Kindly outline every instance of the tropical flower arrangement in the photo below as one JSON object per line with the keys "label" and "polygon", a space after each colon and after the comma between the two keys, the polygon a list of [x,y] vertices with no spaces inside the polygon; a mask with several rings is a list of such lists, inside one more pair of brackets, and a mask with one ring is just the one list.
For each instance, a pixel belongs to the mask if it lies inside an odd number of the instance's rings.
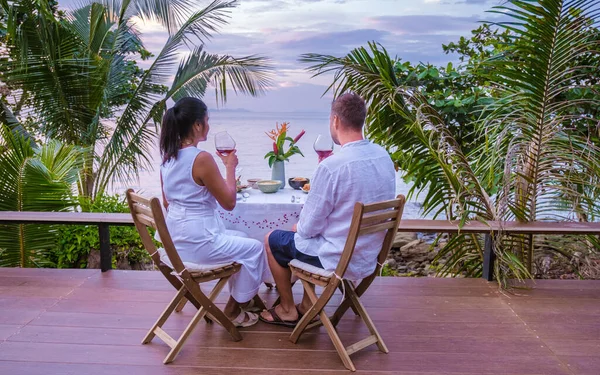
{"label": "tropical flower arrangement", "polygon": [[[303,130],[294,138],[292,138],[287,135],[290,127],[288,122],[284,122],[280,125],[276,122],[276,128],[267,133],[266,131],[267,136],[273,140],[273,150],[269,152],[265,155],[265,159],[268,159],[269,167],[272,167],[275,162],[280,161],[289,161],[289,157],[295,154],[299,154],[304,157],[301,151],[296,145],[296,144],[306,132]],[[289,141],[289,147],[287,151],[284,150],[286,140]]]}

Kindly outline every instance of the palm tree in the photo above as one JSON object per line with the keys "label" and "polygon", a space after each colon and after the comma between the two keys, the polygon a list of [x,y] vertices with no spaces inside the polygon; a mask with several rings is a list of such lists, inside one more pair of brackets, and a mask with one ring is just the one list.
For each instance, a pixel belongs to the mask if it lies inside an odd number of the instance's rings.
{"label": "palm tree", "polygon": [[[546,220],[573,220],[571,213],[577,213],[579,217],[598,218],[600,185],[600,149],[586,133],[580,131],[574,124],[586,119],[585,115],[575,115],[584,107],[598,108],[600,95],[575,97],[571,94],[577,90],[593,88],[591,81],[581,78],[593,68],[588,63],[593,56],[598,61],[600,41],[597,27],[600,11],[595,1],[575,0],[552,0],[522,1],[514,0],[493,9],[510,19],[495,25],[511,31],[513,41],[502,54],[494,56],[485,62],[489,89],[494,92],[494,102],[485,112],[489,114],[475,124],[478,147],[465,155],[446,124],[416,87],[407,87],[395,77],[395,62],[381,46],[371,43],[368,48],[359,48],[342,58],[312,54],[303,55],[302,60],[313,64],[310,68],[316,75],[334,71],[335,94],[352,89],[369,101],[368,132],[373,139],[388,147],[398,164],[415,183],[412,193],[428,188],[424,201],[424,210],[464,223],[469,220],[517,220],[523,222]],[[530,276],[534,250],[543,239],[531,236],[515,236],[502,233],[495,238],[496,276],[503,283],[510,277],[522,278]],[[451,238],[437,256],[448,258],[441,272],[479,275],[483,256],[481,239],[473,235],[459,234]],[[556,251],[568,256],[568,250],[554,247]]]}
{"label": "palm tree", "polygon": [[[230,90],[255,96],[261,94],[269,85],[272,70],[268,60],[259,56],[235,57],[204,52],[204,43],[225,24],[229,12],[238,3],[234,0],[214,0],[205,8],[195,11],[198,2],[191,0],[105,0],[91,1],[84,7],[57,16],[46,0],[25,0],[18,2],[0,1],[0,6],[7,19],[7,49],[2,67],[2,78],[19,96],[17,100],[32,104],[21,112],[38,121],[43,136],[86,147],[87,151],[80,179],[78,183],[80,194],[91,197],[103,194],[112,181],[130,181],[137,176],[140,169],[151,167],[149,152],[156,139],[157,125],[162,117],[168,100],[186,96],[203,97],[210,85],[214,86],[217,98],[224,103]],[[167,30],[168,39],[149,67],[132,82],[132,59],[147,57],[135,20],[159,22]],[[180,61],[181,53],[186,56]]]}
{"label": "palm tree", "polygon": [[[72,209],[76,202],[73,198],[72,188],[78,177],[78,172],[82,162],[82,155],[78,147],[65,145],[55,141],[51,141],[38,148],[32,146],[30,140],[5,125],[0,125],[0,211],[63,211]],[[45,264],[45,253],[53,248],[56,233],[51,226],[32,224],[9,224],[0,226],[0,266],[21,267],[41,266]]]}

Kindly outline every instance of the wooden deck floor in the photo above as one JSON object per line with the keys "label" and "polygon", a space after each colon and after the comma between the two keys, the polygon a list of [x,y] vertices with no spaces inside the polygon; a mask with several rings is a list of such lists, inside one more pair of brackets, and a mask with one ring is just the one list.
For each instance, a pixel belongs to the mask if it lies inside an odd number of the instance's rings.
{"label": "wooden deck floor", "polygon": [[[83,374],[87,375],[220,374],[347,374],[323,328],[308,334],[296,346],[288,341],[289,330],[260,323],[242,332],[244,340],[236,343],[217,325],[200,324],[173,364],[165,366],[161,363],[169,348],[157,338],[149,345],[140,345],[141,338],[174,293],[158,272],[112,271],[103,274],[95,270],[0,269],[0,374]],[[376,281],[363,300],[390,350],[389,355],[379,353],[374,346],[352,356],[359,373],[412,375],[427,374],[600,374],[600,281],[539,281],[535,289],[521,291],[519,296],[500,294],[495,285],[478,279],[441,279],[383,278]],[[362,338],[366,330],[353,315],[348,315],[338,326],[343,341]],[[181,314],[172,317],[165,329],[172,333],[181,332],[193,312],[189,305]],[[270,303],[276,298],[275,292],[264,289],[261,293]],[[221,304],[228,296],[218,297]]]}

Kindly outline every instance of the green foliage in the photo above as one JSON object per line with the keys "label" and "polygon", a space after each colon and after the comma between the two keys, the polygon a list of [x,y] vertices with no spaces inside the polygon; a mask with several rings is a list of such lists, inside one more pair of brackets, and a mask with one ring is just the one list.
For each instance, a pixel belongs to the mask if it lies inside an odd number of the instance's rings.
{"label": "green foliage", "polygon": [[[351,90],[365,97],[369,103],[367,132],[370,137],[388,148],[394,160],[414,184],[409,196],[428,190],[423,203],[423,211],[459,222],[516,220],[521,222],[568,220],[593,220],[598,217],[600,185],[600,152],[597,127],[600,96],[597,73],[600,69],[600,32],[597,27],[600,15],[590,2],[582,0],[543,0],[528,2],[514,0],[492,10],[510,18],[507,22],[475,29],[472,37],[443,47],[447,52],[458,52],[464,65],[457,70],[451,65],[441,68],[421,64],[415,67],[390,57],[384,48],[374,43],[354,50],[342,58],[312,54],[304,55],[302,60],[313,64],[309,69],[317,75],[333,71],[336,94]],[[494,237],[494,250],[497,256],[496,277],[502,283],[511,278],[530,277],[534,249],[538,240],[536,236],[516,236],[501,232]],[[481,273],[483,242],[476,236],[461,233],[453,236],[438,254],[438,260],[447,259],[439,271],[442,275],[459,274],[477,276]],[[556,249],[563,255],[570,252]],[[590,244],[598,243],[589,237]]]}
{"label": "green foliage", "polygon": [[[253,95],[262,94],[270,82],[271,66],[267,59],[257,56],[236,57],[205,53],[203,44],[225,24],[230,10],[238,3],[234,0],[216,0],[197,12],[197,2],[192,0],[145,0],[92,2],[77,9],[57,15],[53,3],[35,0],[10,1],[0,0],[0,11],[4,33],[0,50],[0,80],[8,84],[12,91],[12,111],[24,126],[43,136],[86,147],[86,154],[78,186],[81,195],[89,197],[101,196],[112,181],[133,181],[141,168],[150,168],[150,150],[156,141],[157,127],[161,120],[168,100],[186,96],[203,97],[210,84],[214,84],[217,97],[222,101],[226,100],[228,90]],[[135,63],[136,59],[148,59],[150,55],[143,45],[136,22],[158,22],[168,30],[168,39],[147,70],[143,70]],[[180,54],[186,50],[190,53],[177,67]]]}
{"label": "green foliage", "polygon": [[[62,225],[57,228],[57,243],[56,250],[49,254],[49,260],[59,268],[86,268],[88,256],[92,250],[99,250],[98,226],[74,225]],[[111,247],[113,251],[113,263],[121,262],[150,264],[151,260],[141,241],[135,227],[115,226],[109,226]],[[80,198],[80,205],[83,211],[90,212],[117,213],[129,213],[129,208],[124,198],[118,195],[103,195],[92,201],[87,198]]]}
{"label": "green foliage", "polygon": [[[289,157],[295,154],[299,154],[304,156],[301,151],[296,145],[297,141],[305,134],[303,129],[294,139],[288,136],[289,123],[283,122],[282,125],[276,124],[276,128],[267,133],[266,133],[273,141],[273,150],[267,153],[264,158],[268,159],[269,167],[272,167],[276,161],[289,161]],[[287,151],[284,150],[286,140],[289,144],[289,147]]]}
{"label": "green foliage", "polygon": [[[0,211],[64,211],[72,209],[76,203],[72,198],[71,188],[77,179],[77,174],[82,161],[80,150],[73,146],[67,146],[55,141],[50,141],[40,147],[38,147],[22,135],[13,131],[7,126],[0,123],[0,138],[3,142],[0,146]],[[31,224],[0,225],[0,266],[21,267],[43,266],[47,264],[46,254],[51,250],[56,239],[56,230],[54,226]]]}
{"label": "green foliage", "polygon": [[389,264],[385,263],[382,268],[381,271],[381,276],[390,276],[395,277],[393,276],[398,276],[398,272],[394,269],[389,266]]}

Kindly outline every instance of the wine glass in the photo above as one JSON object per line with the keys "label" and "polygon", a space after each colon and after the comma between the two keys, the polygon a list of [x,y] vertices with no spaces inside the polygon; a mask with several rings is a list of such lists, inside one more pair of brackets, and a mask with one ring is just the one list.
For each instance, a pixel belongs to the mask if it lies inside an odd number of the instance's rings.
{"label": "wine glass", "polygon": [[314,143],[313,147],[315,151],[319,157],[319,162],[320,162],[328,157],[332,154],[334,146],[333,141],[330,136],[319,134],[316,139]]}
{"label": "wine glass", "polygon": [[223,155],[227,155],[235,150],[236,144],[234,140],[227,131],[223,131],[215,134],[215,145],[216,151]]}

